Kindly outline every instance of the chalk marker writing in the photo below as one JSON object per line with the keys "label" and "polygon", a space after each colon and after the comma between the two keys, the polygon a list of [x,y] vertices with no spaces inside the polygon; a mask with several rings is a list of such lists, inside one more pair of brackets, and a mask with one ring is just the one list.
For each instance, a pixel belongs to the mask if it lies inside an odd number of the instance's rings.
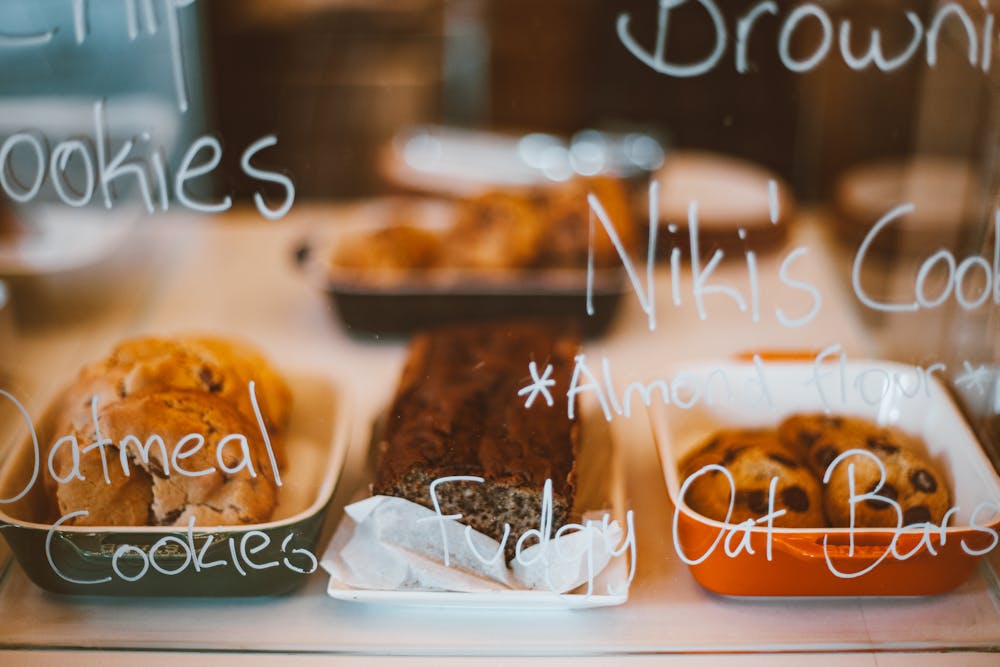
{"label": "chalk marker writing", "polygon": [[[226,194],[216,202],[197,200],[189,191],[192,184],[211,175],[218,168],[224,154],[219,138],[207,134],[196,138],[185,150],[173,175],[169,175],[162,151],[149,131],[114,141],[107,121],[105,100],[98,100],[92,106],[90,119],[93,129],[92,136],[71,138],[60,141],[50,151],[44,134],[38,129],[26,129],[7,136],[0,145],[0,190],[17,203],[29,203],[37,197],[47,180],[51,180],[58,199],[70,207],[85,207],[97,196],[107,210],[113,209],[126,193],[134,193],[148,213],[168,210],[172,196],[179,206],[205,213],[221,213],[232,208],[232,197]],[[267,204],[259,192],[254,193],[255,208],[267,219],[278,220],[289,212],[295,200],[295,188],[291,178],[279,172],[255,166],[252,161],[260,161],[265,150],[278,144],[275,135],[268,135],[255,141],[243,151],[240,162],[243,173],[256,181],[279,185],[284,191],[282,202],[276,208]],[[70,184],[67,176],[71,163],[82,173],[82,183]]]}
{"label": "chalk marker writing", "polygon": [[[674,548],[681,560],[689,565],[698,565],[713,555],[721,543],[725,555],[731,559],[743,554],[752,556],[756,554],[751,541],[754,530],[763,538],[766,549],[763,557],[770,563],[773,559],[774,519],[785,514],[786,510],[775,510],[779,479],[776,475],[770,479],[768,487],[768,508],[766,514],[735,524],[730,523],[737,492],[735,481],[730,471],[720,464],[709,464],[699,469],[682,481],[672,519]],[[888,560],[905,561],[923,552],[932,557],[940,555],[940,549],[947,544],[947,525],[960,510],[956,505],[945,512],[939,525],[929,521],[903,525],[903,510],[894,498],[879,493],[885,483],[885,469],[880,459],[866,449],[850,449],[836,457],[825,470],[822,484],[829,484],[833,471],[846,462],[848,489],[845,500],[849,507],[849,524],[836,534],[839,539],[846,532],[848,540],[847,557],[855,555],[856,516],[854,507],[861,503],[883,503],[895,511],[895,527],[887,527],[883,530],[891,535],[876,556],[867,555],[858,561],[865,566],[853,571],[844,571],[836,563],[844,558],[835,544],[830,542],[831,533],[818,526],[816,531],[823,531],[822,543],[825,563],[830,573],[839,578],[852,579],[866,575]],[[692,486],[701,476],[722,473],[728,484],[728,503],[724,520],[717,522],[718,529],[711,543],[699,554],[689,554],[679,531],[680,516],[687,511],[686,497]],[[1000,540],[997,530],[981,523],[981,514],[994,523],[1000,510],[1000,505],[992,500],[977,505],[970,514],[967,529],[984,539],[986,546],[971,546],[969,537],[961,538],[959,544],[962,551],[971,556],[981,556],[996,548]],[[868,491],[859,491],[856,484],[854,456],[868,457],[879,468],[879,479]],[[918,537],[907,551],[900,551],[900,540],[904,537]]]}
{"label": "chalk marker writing", "polygon": [[[717,282],[713,275],[719,268],[726,254],[717,247],[706,261],[701,256],[699,201],[690,200],[687,210],[687,220],[689,252],[690,294],[700,319],[707,320],[710,316],[709,297],[724,297],[730,301],[753,322],[762,321],[760,268],[756,252],[749,247],[743,250],[748,288],[746,292],[736,286]],[[649,185],[649,212],[645,280],[640,277],[640,269],[623,245],[612,221],[596,196],[587,196],[591,211],[587,277],[587,314],[593,316],[594,240],[596,222],[612,241],[633,293],[647,318],[649,331],[657,329],[655,254],[659,224],[659,195],[658,182],[654,180]],[[778,272],[778,282],[794,291],[808,295],[810,303],[802,315],[793,318],[780,305],[774,308],[774,318],[784,326],[799,327],[812,322],[819,314],[822,302],[821,293],[815,285],[795,275],[796,262],[808,253],[806,247],[797,247],[790,250],[781,261]],[[681,249],[673,246],[670,253],[668,278],[670,282],[672,302],[676,307],[682,304],[682,278]],[[777,185],[772,180],[769,190],[772,201],[769,208],[776,220],[780,213],[777,198]],[[677,224],[669,223],[666,230],[670,234],[677,233]],[[737,231],[740,238],[747,239],[746,229]]]}
{"label": "chalk marker writing", "polygon": [[[59,518],[47,532],[45,543],[46,557],[51,568],[61,579],[76,584],[87,585],[107,583],[115,578],[132,583],[142,580],[151,568],[161,575],[174,576],[191,569],[197,572],[216,567],[232,566],[242,576],[248,576],[248,570],[264,570],[281,566],[301,574],[309,574],[318,568],[318,560],[310,550],[294,545],[295,532],[285,535],[277,549],[273,549],[271,536],[267,533],[254,529],[227,535],[217,542],[215,532],[195,537],[195,517],[189,517],[186,533],[164,535],[151,545],[123,544],[101,546],[114,549],[111,553],[111,575],[88,580],[75,579],[65,574],[56,563],[52,542],[63,524],[77,517],[85,517],[90,513],[84,509],[70,512]],[[209,547],[226,542],[232,561],[221,559],[205,561]],[[259,555],[266,550],[273,555],[271,560],[260,560]],[[199,539],[205,539],[200,547],[196,544]],[[216,527],[214,531],[221,531],[224,527]]]}
{"label": "chalk marker writing", "polygon": [[[537,528],[530,528],[516,538],[513,561],[521,566],[542,565],[547,583],[552,591],[557,588],[550,578],[551,574],[549,565],[566,561],[573,554],[568,554],[561,538],[573,533],[582,532],[587,538],[591,538],[595,529],[592,521],[584,524],[566,523],[553,533],[554,505],[551,479],[547,479],[543,486],[539,510],[539,524]],[[446,522],[459,521],[464,517],[461,513],[442,514],[438,490],[441,485],[460,482],[481,484],[485,482],[484,478],[477,476],[448,476],[435,479],[429,484],[428,494],[435,515],[418,519],[419,522],[435,521],[439,527],[445,566],[450,566],[448,533],[445,528]],[[599,522],[604,548],[611,557],[616,557],[628,552],[631,560],[630,571],[624,586],[626,591],[634,576],[637,557],[633,515],[630,510],[626,515],[624,534],[619,544],[611,544],[609,536],[614,533],[612,526],[617,527],[617,522],[611,521],[608,514],[604,514]],[[504,522],[503,535],[494,554],[481,554],[474,544],[471,526],[466,526],[463,536],[467,547],[475,559],[486,565],[492,565],[504,554],[511,531],[510,525]],[[592,594],[594,579],[597,574],[595,564],[594,539],[584,539],[577,547],[580,551],[575,556],[583,556],[587,565],[587,595]],[[608,588],[608,592],[617,594],[625,591]],[[534,550],[530,558],[523,553],[529,549]]]}
{"label": "chalk marker writing", "polygon": [[[54,440],[45,459],[47,474],[58,483],[87,479],[81,468],[82,456],[100,456],[100,476],[105,484],[111,484],[109,449],[118,448],[117,460],[123,476],[130,477],[134,465],[150,465],[154,458],[158,461],[164,476],[198,477],[212,473],[231,475],[245,470],[250,477],[256,477],[260,472],[254,463],[246,433],[216,434],[218,438],[215,455],[215,465],[196,469],[188,467],[185,461],[200,451],[206,443],[205,434],[191,433],[183,435],[170,447],[160,434],[149,434],[144,443],[136,434],[125,434],[116,443],[102,435],[99,417],[99,400],[96,394],[90,401],[91,415],[94,437],[89,443],[81,443],[74,433],[63,435]],[[43,467],[43,456],[34,422],[26,409],[10,392],[0,389],[0,397],[10,400],[21,416],[31,440],[32,472],[18,493],[8,498],[0,498],[0,504],[16,502],[25,496],[37,483]],[[258,406],[253,381],[247,386],[261,436],[268,454],[270,472],[277,485],[281,485],[280,475],[267,429]],[[55,463],[67,447],[69,452],[69,465],[61,473]]]}
{"label": "chalk marker writing", "polygon": [[[1000,305],[1000,207],[994,211],[994,244],[992,265],[986,258],[974,255],[964,258],[960,263],[950,250],[940,248],[922,262],[913,282],[913,300],[908,302],[889,302],[877,300],[869,295],[862,284],[861,278],[869,250],[879,236],[890,225],[899,221],[916,210],[915,204],[910,203],[897,206],[880,218],[865,237],[855,256],[852,267],[852,287],[857,298],[866,306],[876,311],[889,312],[915,312],[921,310],[938,308],[952,297],[964,310],[974,310],[990,302],[994,305]],[[928,293],[929,276],[944,271],[945,282],[937,294]]]}
{"label": "chalk marker writing", "polygon": [[[743,75],[755,69],[748,57],[749,44],[759,24],[777,25],[778,38],[775,51],[782,66],[791,72],[804,73],[813,71],[835,54],[851,69],[857,71],[873,68],[882,72],[891,72],[917,60],[922,46],[924,63],[931,68],[937,66],[939,45],[945,25],[954,29],[956,48],[965,48],[969,65],[985,73],[989,72],[992,62],[992,42],[997,39],[995,17],[984,1],[979,7],[963,2],[939,2],[928,23],[914,11],[901,12],[911,30],[910,39],[896,54],[887,54],[884,49],[881,29],[875,26],[869,30],[867,46],[856,47],[851,18],[833,19],[826,8],[814,2],[790,3],[788,13],[780,16],[777,2],[766,0],[752,5],[737,18],[733,49],[733,68]],[[632,15],[624,12],[618,16],[616,26],[619,40],[634,57],[658,73],[677,78],[689,78],[705,75],[719,67],[729,49],[730,29],[719,5],[715,0],[658,0],[654,46],[650,51],[633,36]],[[684,63],[667,60],[672,12],[685,5],[697,5],[700,10],[685,13],[686,30],[693,30],[693,23],[702,23],[712,36],[706,42],[706,52],[700,60]]]}

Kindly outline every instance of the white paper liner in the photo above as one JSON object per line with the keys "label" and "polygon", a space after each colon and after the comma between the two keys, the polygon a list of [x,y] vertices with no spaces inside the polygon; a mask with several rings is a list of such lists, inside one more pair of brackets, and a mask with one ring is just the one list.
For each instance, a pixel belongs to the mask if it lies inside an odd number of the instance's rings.
{"label": "white paper liner", "polygon": [[585,593],[593,591],[593,581],[614,559],[613,551],[622,543],[622,528],[603,511],[585,513],[582,523],[565,527],[544,544],[534,540],[506,567],[502,554],[490,561],[502,549],[497,541],[456,521],[439,517],[434,511],[402,498],[375,496],[349,505],[321,561],[321,566],[343,585],[365,590],[407,590],[467,592],[471,593],[511,590],[540,590],[562,594],[581,588]]}

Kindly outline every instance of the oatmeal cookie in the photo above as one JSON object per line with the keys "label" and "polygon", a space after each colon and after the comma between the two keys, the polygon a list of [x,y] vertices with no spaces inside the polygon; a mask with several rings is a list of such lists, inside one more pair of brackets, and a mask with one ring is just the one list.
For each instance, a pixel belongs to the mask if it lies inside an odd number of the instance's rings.
{"label": "oatmeal cookie", "polygon": [[[126,397],[102,408],[97,421],[100,437],[111,443],[101,449],[85,449],[98,438],[92,424],[86,424],[74,433],[81,451],[79,475],[57,484],[56,495],[60,514],[86,509],[89,515],[75,519],[75,525],[185,525],[192,515],[200,526],[248,524],[269,520],[276,503],[276,486],[265,448],[257,427],[226,401],[216,396],[195,391],[168,391],[155,394]],[[73,447],[63,444],[54,453],[55,470],[62,479],[70,476],[74,468]]]}

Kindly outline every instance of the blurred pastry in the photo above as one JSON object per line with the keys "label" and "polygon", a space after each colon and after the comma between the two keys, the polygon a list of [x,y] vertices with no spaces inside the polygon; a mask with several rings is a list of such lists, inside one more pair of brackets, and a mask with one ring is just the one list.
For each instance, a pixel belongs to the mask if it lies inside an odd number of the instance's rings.
{"label": "blurred pastry", "polygon": [[447,236],[447,254],[444,261],[447,265],[467,269],[493,270],[498,269],[522,269],[534,264],[541,251],[546,229],[546,222],[543,211],[532,199],[526,191],[513,190],[509,191],[495,191],[475,197],[459,204],[454,224]]}
{"label": "blurred pastry", "polygon": [[589,245],[593,243],[595,266],[604,267],[617,265],[621,260],[610,236],[595,217],[593,235],[590,234],[591,209],[588,197],[593,194],[605,212],[624,250],[631,251],[635,243],[635,230],[626,187],[621,180],[608,176],[595,176],[587,178],[579,178],[531,191],[533,199],[542,211],[545,229],[536,264],[547,267],[585,267],[587,262]]}
{"label": "blurred pastry", "polygon": [[455,203],[449,223],[444,228],[405,223],[406,213],[398,208],[393,209],[391,223],[378,229],[346,234],[333,252],[332,265],[337,269],[354,269],[366,271],[372,280],[391,279],[394,270],[406,278],[408,272],[437,269],[486,272],[560,268],[584,268],[588,262],[589,246],[593,243],[595,266],[611,266],[621,261],[610,236],[596,219],[592,235],[589,195],[593,194],[604,209],[624,250],[633,250],[635,234],[627,192],[623,181],[609,176],[595,176],[530,188],[496,189]]}
{"label": "blurred pastry", "polygon": [[426,269],[438,266],[442,250],[442,239],[440,234],[432,230],[407,224],[393,224],[376,230],[347,235],[336,248],[333,259],[334,265],[341,268],[381,271]]}
{"label": "blurred pastry", "polygon": [[108,356],[81,369],[76,378],[64,394],[55,431],[61,432],[91,420],[91,400],[97,395],[99,405],[103,407],[129,396],[144,395],[175,389],[196,390],[218,395],[232,404],[251,420],[257,420],[249,394],[249,381],[255,381],[255,395],[268,431],[279,435],[287,423],[290,408],[290,390],[268,361],[248,344],[229,339],[200,335],[185,335],[171,338],[152,336],[134,338],[119,343]]}

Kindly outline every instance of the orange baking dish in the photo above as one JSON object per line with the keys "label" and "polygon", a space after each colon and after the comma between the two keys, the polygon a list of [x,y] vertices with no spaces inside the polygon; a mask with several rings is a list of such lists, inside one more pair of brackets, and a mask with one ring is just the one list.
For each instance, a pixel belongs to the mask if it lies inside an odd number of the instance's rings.
{"label": "orange baking dish", "polygon": [[[973,573],[981,556],[997,547],[1000,528],[1000,479],[945,388],[937,378],[914,367],[883,361],[854,362],[820,367],[811,362],[763,362],[759,364],[725,362],[684,367],[673,373],[691,393],[681,401],[653,404],[649,413],[674,511],[671,525],[675,550],[704,589],[735,596],[905,596],[939,594],[956,588]],[[932,524],[913,529],[779,528],[733,526],[699,515],[682,501],[678,461],[717,429],[774,426],[791,413],[824,412],[864,417],[883,425],[891,425],[924,439],[929,457],[947,477],[955,510],[943,528]]]}

